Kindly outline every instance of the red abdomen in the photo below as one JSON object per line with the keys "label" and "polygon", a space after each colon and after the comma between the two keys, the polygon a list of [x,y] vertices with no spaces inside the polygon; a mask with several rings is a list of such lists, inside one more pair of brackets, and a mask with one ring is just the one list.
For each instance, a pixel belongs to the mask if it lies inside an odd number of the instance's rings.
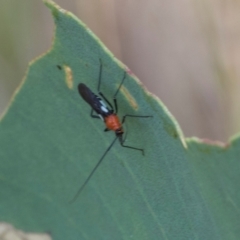
{"label": "red abdomen", "polygon": [[121,128],[121,124],[118,117],[114,114],[113,114],[111,115],[110,115],[104,118],[105,123],[107,128],[110,130],[115,131]]}

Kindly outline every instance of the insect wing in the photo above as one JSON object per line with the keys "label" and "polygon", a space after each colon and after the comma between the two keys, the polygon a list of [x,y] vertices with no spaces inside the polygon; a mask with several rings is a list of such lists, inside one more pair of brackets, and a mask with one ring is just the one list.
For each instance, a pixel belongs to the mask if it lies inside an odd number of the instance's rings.
{"label": "insect wing", "polygon": [[103,116],[105,116],[106,113],[107,115],[109,111],[105,104],[102,102],[101,98],[100,98],[91,91],[85,84],[81,83],[78,85],[78,89],[79,93],[82,97],[95,111],[97,113]]}

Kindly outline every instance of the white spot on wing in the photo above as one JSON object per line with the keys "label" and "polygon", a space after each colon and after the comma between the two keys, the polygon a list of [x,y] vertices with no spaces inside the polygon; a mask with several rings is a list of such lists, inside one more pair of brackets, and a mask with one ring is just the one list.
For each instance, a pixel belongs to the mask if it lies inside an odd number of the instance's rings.
{"label": "white spot on wing", "polygon": [[101,109],[102,111],[107,113],[108,111],[108,110],[105,106],[101,106]]}
{"label": "white spot on wing", "polygon": [[102,111],[107,113],[108,112],[110,111],[108,110],[106,105],[105,104],[102,100],[100,100],[101,106],[102,104],[101,109]]}

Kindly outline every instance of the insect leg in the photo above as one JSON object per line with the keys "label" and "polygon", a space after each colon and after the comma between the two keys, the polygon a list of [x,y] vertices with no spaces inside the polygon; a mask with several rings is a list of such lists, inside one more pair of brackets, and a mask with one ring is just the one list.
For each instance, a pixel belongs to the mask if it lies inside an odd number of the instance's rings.
{"label": "insect leg", "polygon": [[115,114],[119,113],[118,112],[118,108],[117,101],[116,97],[124,81],[126,77],[126,72],[124,72],[124,75],[120,84],[118,88],[113,97],[114,104],[115,108]]}
{"label": "insect leg", "polygon": [[154,117],[152,116],[147,116],[133,115],[127,114],[123,116],[122,121],[122,125],[125,121],[126,117],[132,117],[141,118],[145,118]]}
{"label": "insect leg", "polygon": [[123,139],[119,138],[121,146],[123,147],[132,149],[137,150],[142,152],[142,155],[146,155],[144,153],[144,149],[134,147],[126,145],[124,145],[124,141],[126,140],[126,137],[123,141]]}
{"label": "insect leg", "polygon": [[[124,147],[136,150],[141,151],[144,156],[144,149],[134,147],[126,145],[124,145],[125,139],[126,141],[126,135],[124,139],[120,138],[118,139],[120,139],[120,143],[122,147]],[[127,116],[128,117],[135,117],[144,118],[153,117],[151,116],[146,116],[132,115],[126,114],[128,115],[123,116],[122,121],[122,125],[125,121]]]}
{"label": "insect leg", "polygon": [[113,97],[115,99],[124,81],[126,77],[126,73],[124,70],[124,75],[118,88],[115,93]]}
{"label": "insect leg", "polygon": [[117,139],[119,137],[115,137],[115,139],[113,141],[106,150],[103,155],[93,169],[87,178],[78,191],[73,198],[69,203],[73,203],[75,201],[82,191],[93,175],[96,170],[99,166],[106,155],[113,145]]}
{"label": "insect leg", "polygon": [[112,105],[109,101],[103,94],[100,90],[101,81],[102,75],[102,63],[101,59],[99,59],[100,63],[99,75],[98,84],[98,92],[100,96],[105,100],[103,101],[107,101],[106,102],[113,111],[113,107]]}
{"label": "insect leg", "polygon": [[[93,112],[95,110],[91,109],[90,117],[91,116],[93,118],[104,120],[101,118],[101,114],[100,116],[98,115],[94,115]],[[104,131],[106,132],[107,131],[111,131],[107,128],[105,128]]]}
{"label": "insect leg", "polygon": [[125,134],[123,135],[125,135],[122,141],[124,143],[127,137],[127,133],[128,133],[126,129],[126,126],[125,129]]}
{"label": "insect leg", "polygon": [[92,118],[96,118],[100,119],[99,115],[94,115],[93,112],[95,110],[91,109],[91,111],[90,115]]}
{"label": "insect leg", "polygon": [[101,59],[99,59],[100,63],[99,75],[98,84],[98,92],[100,92],[101,79],[102,71],[102,63]]}
{"label": "insect leg", "polygon": [[112,105],[108,100],[103,94],[104,93],[99,92],[99,94],[109,106],[113,111],[113,106]]}

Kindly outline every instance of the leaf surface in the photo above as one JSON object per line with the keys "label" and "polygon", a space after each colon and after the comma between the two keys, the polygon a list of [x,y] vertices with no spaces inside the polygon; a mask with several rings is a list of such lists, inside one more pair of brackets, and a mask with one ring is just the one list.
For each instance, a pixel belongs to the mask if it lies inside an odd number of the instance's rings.
{"label": "leaf surface", "polygon": [[[240,239],[240,216],[239,171],[240,140],[238,136],[227,146],[206,143],[196,139],[184,139],[178,124],[160,101],[145,90],[130,70],[116,59],[90,30],[74,16],[50,1],[46,1],[46,5],[51,9],[56,26],[55,38],[51,50],[30,64],[26,78],[14,97],[6,114],[2,117],[0,125],[0,220],[12,223],[15,227],[32,232],[50,232],[54,240],[99,239],[107,240],[134,239],[212,239]],[[80,82],[86,84],[96,94],[99,74],[99,58],[103,63],[101,91],[111,100],[121,81],[125,70],[127,77],[118,95],[119,117],[125,114],[146,115],[153,115],[153,118],[141,119],[127,119],[124,126],[127,131],[126,144],[145,149],[145,157],[140,152],[122,148],[117,141],[82,193],[73,204],[69,203],[114,138],[114,133],[103,131],[105,127],[102,121],[90,117],[90,107],[78,94],[77,87]]]}

